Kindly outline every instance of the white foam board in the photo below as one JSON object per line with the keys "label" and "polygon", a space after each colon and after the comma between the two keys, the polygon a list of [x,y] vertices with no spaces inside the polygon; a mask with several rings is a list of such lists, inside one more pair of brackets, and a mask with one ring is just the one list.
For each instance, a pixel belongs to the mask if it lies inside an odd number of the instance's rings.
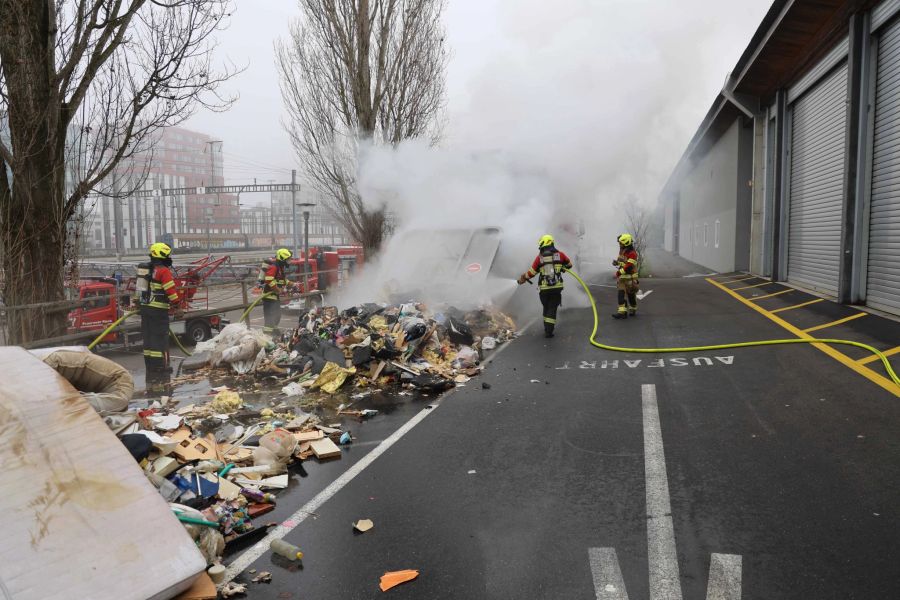
{"label": "white foam board", "polygon": [[0,347],[0,504],[0,514],[5,515],[0,540],[0,595],[15,600],[57,600],[80,598],[99,600],[166,600],[187,589],[207,565],[195,544],[123,445],[71,385],[38,358],[18,347]]}

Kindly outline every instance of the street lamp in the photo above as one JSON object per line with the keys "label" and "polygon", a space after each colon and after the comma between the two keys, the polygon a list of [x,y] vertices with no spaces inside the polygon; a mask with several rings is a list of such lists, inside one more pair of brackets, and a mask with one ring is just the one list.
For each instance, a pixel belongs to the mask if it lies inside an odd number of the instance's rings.
{"label": "street lamp", "polygon": [[296,203],[296,206],[303,207],[304,229],[304,275],[303,279],[304,283],[304,292],[307,293],[310,291],[308,285],[308,277],[309,267],[308,263],[309,257],[309,221],[310,213],[309,208],[314,207],[315,203]]}

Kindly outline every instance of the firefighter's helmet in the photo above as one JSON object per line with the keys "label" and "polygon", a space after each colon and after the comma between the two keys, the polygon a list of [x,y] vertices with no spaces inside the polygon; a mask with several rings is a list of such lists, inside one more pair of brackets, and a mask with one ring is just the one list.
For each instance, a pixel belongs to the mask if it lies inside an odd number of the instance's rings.
{"label": "firefighter's helmet", "polygon": [[554,245],[555,242],[553,236],[548,234],[541,237],[539,241],[539,248],[542,249],[546,247]]}
{"label": "firefighter's helmet", "polygon": [[151,258],[166,259],[170,257],[171,253],[171,248],[166,243],[158,242],[151,245],[149,249],[149,254]]}
{"label": "firefighter's helmet", "polygon": [[622,233],[624,234],[619,235],[617,239],[618,243],[622,246],[631,246],[633,243],[633,239],[632,235],[627,233]]}
{"label": "firefighter's helmet", "polygon": [[289,249],[285,248],[280,248],[276,253],[276,258],[281,261],[286,261],[292,257],[292,253]]}

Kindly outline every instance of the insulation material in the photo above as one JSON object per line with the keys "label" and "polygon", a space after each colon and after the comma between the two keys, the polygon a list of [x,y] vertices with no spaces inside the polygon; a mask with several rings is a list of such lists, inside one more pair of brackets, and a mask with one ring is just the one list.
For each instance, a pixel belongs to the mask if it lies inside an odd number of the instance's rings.
{"label": "insulation material", "polygon": [[4,375],[0,393],[0,485],[0,509],[5,516],[0,545],[0,590],[11,600],[62,600],[81,597],[96,600],[166,600],[189,588],[207,564],[194,543],[126,449],[74,388],[46,364],[19,347],[1,347],[0,370]]}

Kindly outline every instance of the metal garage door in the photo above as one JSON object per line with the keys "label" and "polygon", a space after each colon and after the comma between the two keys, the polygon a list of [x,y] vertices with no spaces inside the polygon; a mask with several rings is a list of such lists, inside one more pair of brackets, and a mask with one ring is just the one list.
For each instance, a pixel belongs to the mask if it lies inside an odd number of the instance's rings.
{"label": "metal garage door", "polygon": [[792,106],[788,243],[788,261],[787,278],[789,282],[835,296],[838,290],[843,194],[845,134],[848,68],[845,62],[797,100]]}
{"label": "metal garage door", "polygon": [[896,23],[882,34],[879,41],[875,120],[872,162],[872,180],[868,260],[866,282],[866,301],[869,306],[900,315],[900,23]]}

